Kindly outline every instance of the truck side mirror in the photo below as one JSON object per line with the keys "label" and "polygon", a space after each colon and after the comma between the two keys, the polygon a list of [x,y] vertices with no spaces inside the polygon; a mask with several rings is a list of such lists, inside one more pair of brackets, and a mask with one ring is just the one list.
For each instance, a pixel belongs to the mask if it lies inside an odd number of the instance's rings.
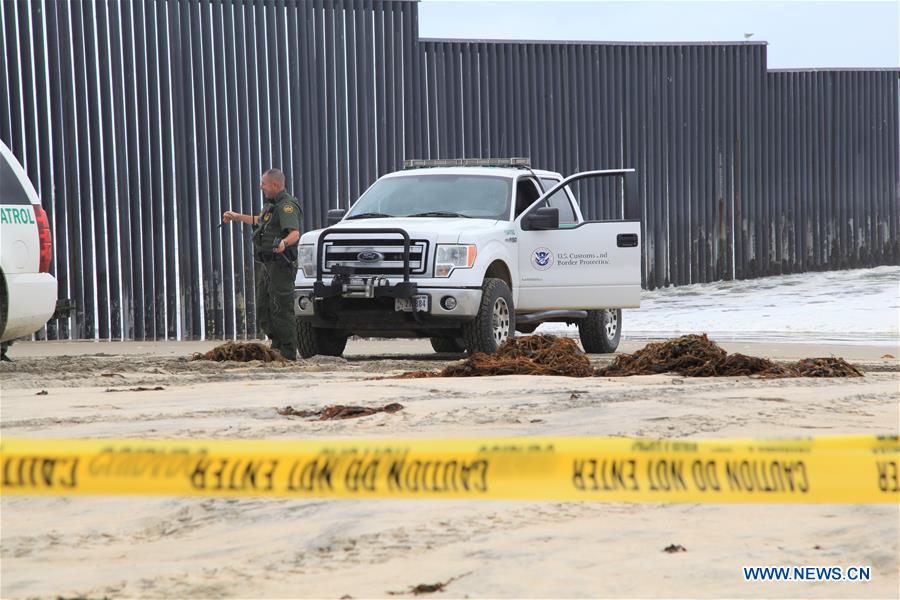
{"label": "truck side mirror", "polygon": [[346,213],[346,209],[329,209],[327,213],[326,221],[328,226],[334,225],[341,221]]}
{"label": "truck side mirror", "polygon": [[526,230],[551,230],[559,228],[559,209],[555,207],[541,207],[523,216],[521,229]]}

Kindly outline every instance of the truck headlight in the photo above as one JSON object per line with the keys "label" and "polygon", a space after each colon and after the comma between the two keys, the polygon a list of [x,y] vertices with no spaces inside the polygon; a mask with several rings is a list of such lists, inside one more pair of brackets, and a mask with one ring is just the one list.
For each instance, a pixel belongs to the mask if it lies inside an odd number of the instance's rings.
{"label": "truck headlight", "polygon": [[309,244],[298,245],[298,264],[306,278],[314,278],[316,275],[315,250],[314,245]]}
{"label": "truck headlight", "polygon": [[477,252],[475,245],[461,245],[439,244],[436,251],[434,275],[437,277],[447,277],[452,273],[454,269],[467,268],[471,268],[474,264]]}

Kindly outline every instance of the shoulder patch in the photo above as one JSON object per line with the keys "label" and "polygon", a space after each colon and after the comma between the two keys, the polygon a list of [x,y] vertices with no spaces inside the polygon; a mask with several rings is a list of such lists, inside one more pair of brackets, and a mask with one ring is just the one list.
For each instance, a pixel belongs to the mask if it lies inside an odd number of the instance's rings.
{"label": "shoulder patch", "polygon": [[282,211],[287,214],[290,214],[294,212],[294,209],[292,205],[288,203],[283,206]]}

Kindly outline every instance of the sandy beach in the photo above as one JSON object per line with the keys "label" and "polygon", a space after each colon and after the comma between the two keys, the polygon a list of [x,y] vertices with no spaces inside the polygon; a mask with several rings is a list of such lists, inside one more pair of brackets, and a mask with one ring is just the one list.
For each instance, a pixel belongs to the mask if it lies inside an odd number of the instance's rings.
{"label": "sandy beach", "polygon": [[[2,597],[350,597],[409,595],[413,585],[451,581],[439,597],[898,597],[900,508],[893,506],[666,505],[523,502],[222,500],[174,498],[41,498],[2,497]],[[25,437],[308,438],[616,435],[701,438],[898,432],[898,367],[896,345],[842,345],[736,342],[722,344],[726,349],[780,360],[839,355],[865,369],[865,378],[763,380],[747,378],[688,379],[670,375],[586,379],[516,376],[485,378],[370,381],[370,377],[416,369],[437,369],[460,357],[434,355],[426,341],[351,341],[346,359],[320,358],[289,365],[188,362],[185,356],[214,347],[214,342],[19,342],[9,352],[16,362],[0,365],[3,435]],[[870,582],[745,582],[740,567],[772,565],[872,566]],[[277,407],[316,409],[331,404],[378,405],[400,401],[403,411],[341,421],[315,421],[278,415]],[[619,350],[634,351],[645,342],[626,341]],[[663,553],[669,544],[682,544],[688,552]],[[591,356],[599,367],[612,357]]]}

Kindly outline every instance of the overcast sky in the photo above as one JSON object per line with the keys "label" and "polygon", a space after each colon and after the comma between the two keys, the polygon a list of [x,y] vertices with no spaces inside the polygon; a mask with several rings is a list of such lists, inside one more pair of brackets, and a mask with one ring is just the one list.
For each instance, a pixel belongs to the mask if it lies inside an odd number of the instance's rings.
{"label": "overcast sky", "polygon": [[743,41],[745,33],[753,33],[752,40],[768,42],[768,68],[900,68],[900,0],[852,1],[625,1],[422,0],[419,6],[420,36],[426,38],[519,39],[626,41]]}

